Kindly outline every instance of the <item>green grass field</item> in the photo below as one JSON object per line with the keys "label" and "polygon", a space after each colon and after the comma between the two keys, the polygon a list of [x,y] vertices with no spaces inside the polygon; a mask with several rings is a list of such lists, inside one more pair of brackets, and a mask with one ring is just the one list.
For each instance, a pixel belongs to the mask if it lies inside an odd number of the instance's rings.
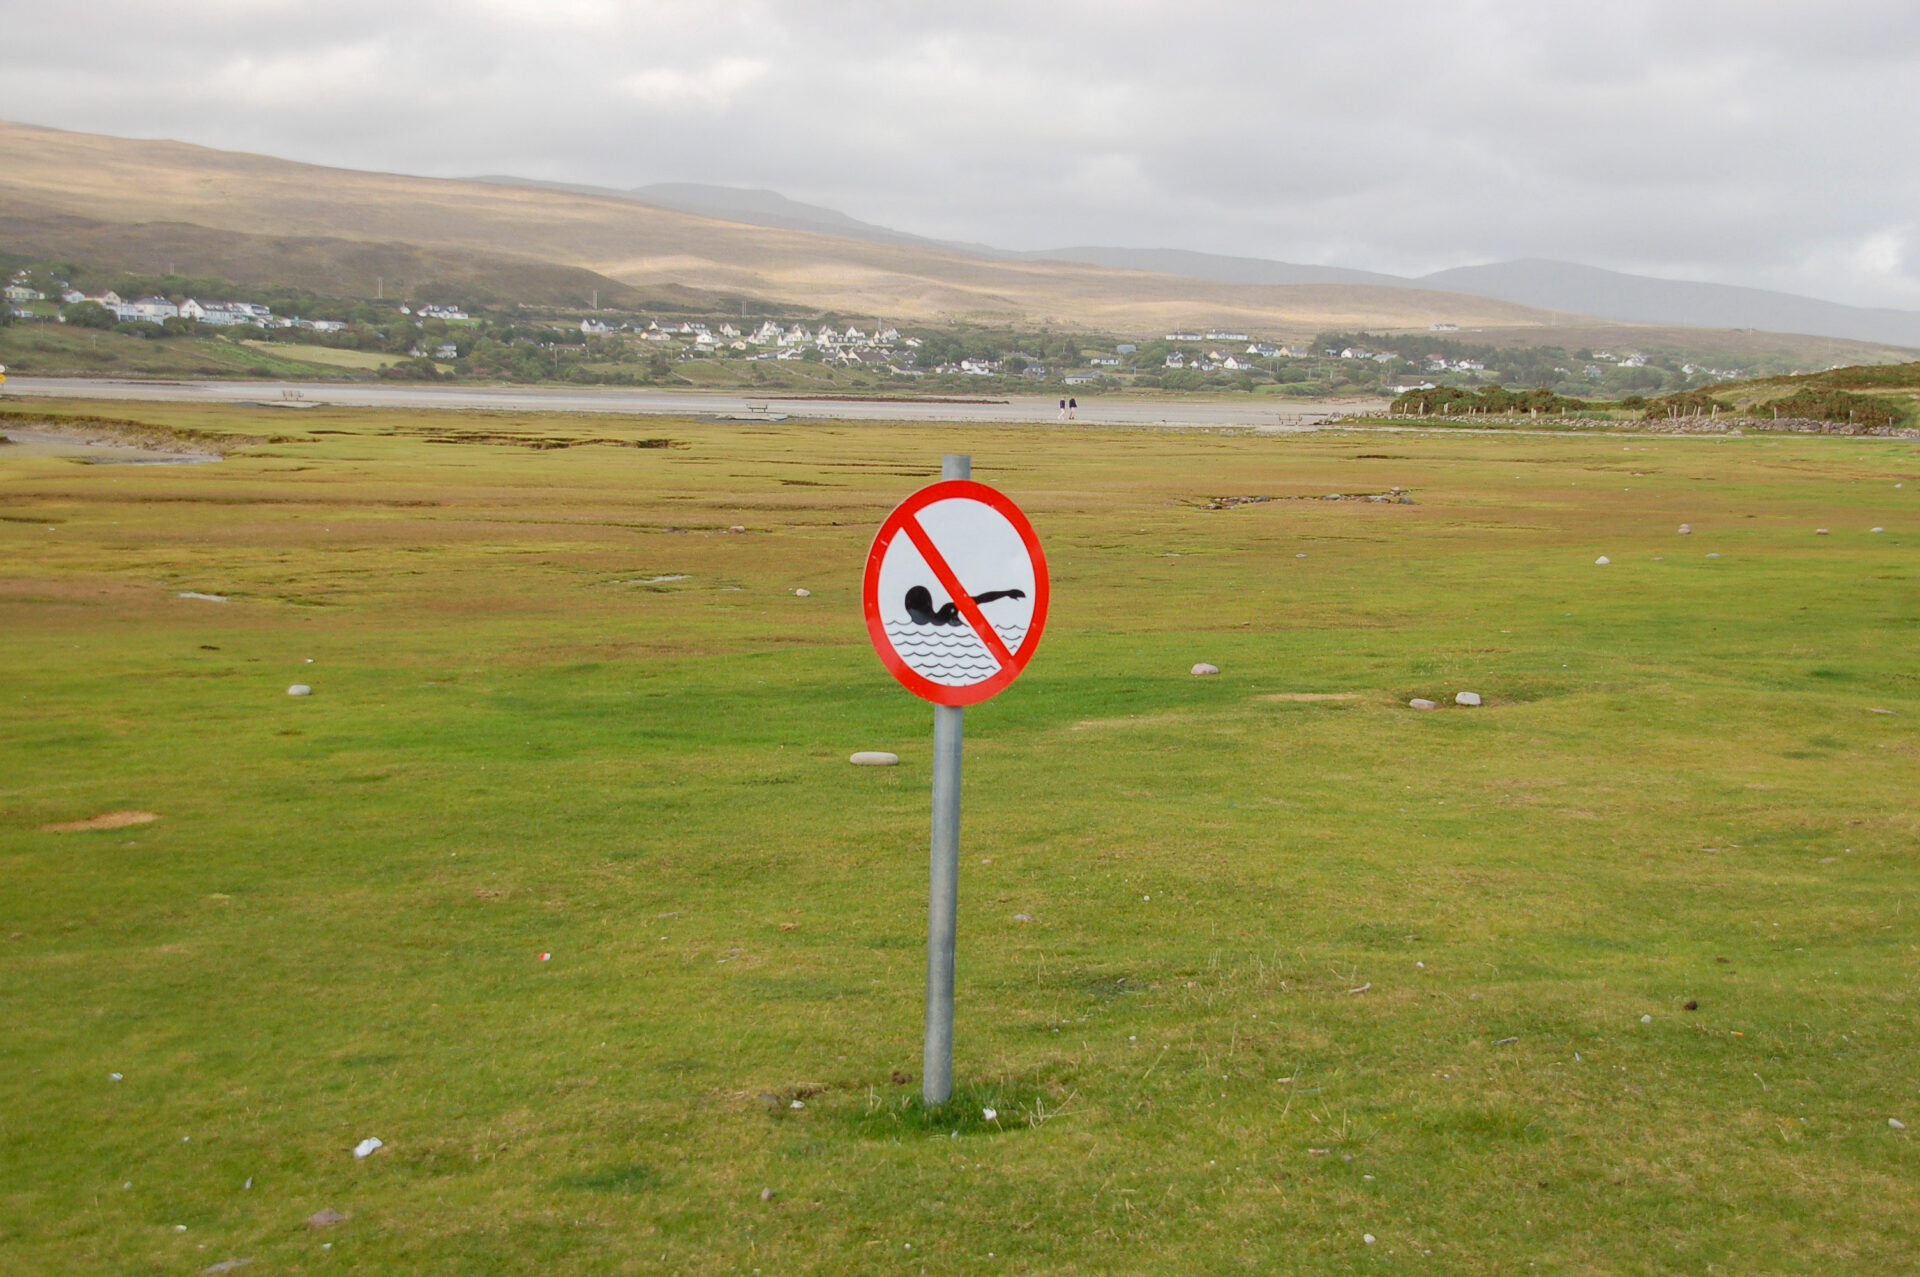
{"label": "green grass field", "polygon": [[[1920,1254],[1920,891],[1916,891],[1920,446],[1906,440],[1351,434],[1291,438],[1036,428],[735,427],[674,420],[108,406],[91,411],[200,430],[302,434],[201,466],[133,467],[0,455],[0,1271],[179,1274],[249,1258],[248,1273],[1891,1273]],[[1053,620],[1028,674],[968,716],[954,1104],[929,1114],[918,1101],[930,710],[891,683],[866,645],[856,594],[868,538],[893,503],[935,476],[947,450],[1026,506],[1054,568]],[[1207,498],[1380,492],[1396,484],[1415,505],[1289,499],[1209,510]],[[43,828],[131,808],[158,821],[80,833]],[[853,749],[898,751],[896,770],[848,767]],[[1408,709],[1477,690],[1484,708]]]}

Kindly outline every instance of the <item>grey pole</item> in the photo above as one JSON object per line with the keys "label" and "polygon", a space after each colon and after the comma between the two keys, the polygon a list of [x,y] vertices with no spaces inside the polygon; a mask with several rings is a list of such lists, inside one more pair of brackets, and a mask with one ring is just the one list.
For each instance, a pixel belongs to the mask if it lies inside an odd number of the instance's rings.
{"label": "grey pole", "polygon": [[[951,1096],[954,987],[963,720],[963,708],[935,705],[934,716],[931,811],[930,878],[923,1081],[923,1100],[930,1105],[945,1103]],[[970,455],[947,454],[943,457],[942,480],[970,478]]]}

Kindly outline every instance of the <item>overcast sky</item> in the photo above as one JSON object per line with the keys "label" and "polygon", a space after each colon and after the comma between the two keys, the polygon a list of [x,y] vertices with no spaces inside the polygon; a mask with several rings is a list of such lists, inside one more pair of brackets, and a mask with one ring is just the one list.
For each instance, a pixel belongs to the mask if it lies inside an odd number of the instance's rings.
{"label": "overcast sky", "polygon": [[67,4],[0,0],[0,117],[70,129],[187,141],[337,165],[446,176],[494,173],[618,186],[682,180],[767,188],[905,231],[1024,249],[1097,244],[1181,248],[1409,273],[1523,256],[1552,257],[1644,273],[1786,289],[1846,302],[1920,308],[1920,9],[1912,0],[1845,0],[1845,4],[1556,2],[1278,4],[973,2],[942,5],[529,0],[426,4],[407,0],[96,0]]}

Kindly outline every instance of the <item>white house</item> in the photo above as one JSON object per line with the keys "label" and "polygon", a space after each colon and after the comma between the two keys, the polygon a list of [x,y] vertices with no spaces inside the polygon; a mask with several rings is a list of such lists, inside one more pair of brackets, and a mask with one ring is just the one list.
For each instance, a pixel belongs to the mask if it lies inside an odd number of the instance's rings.
{"label": "white house", "polygon": [[148,322],[159,323],[179,315],[179,308],[167,298],[150,295],[111,308],[122,321]]}
{"label": "white house", "polygon": [[587,318],[580,322],[580,330],[584,335],[595,336],[606,336],[616,330],[599,319]]}
{"label": "white house", "polygon": [[1175,369],[1185,368],[1186,364],[1185,356],[1180,352],[1176,351],[1165,356],[1165,367]]}
{"label": "white house", "polygon": [[1198,342],[1204,339],[1200,333],[1187,331],[1176,331],[1166,334],[1165,340],[1172,342]]}
{"label": "white house", "polygon": [[1236,342],[1244,342],[1250,340],[1246,334],[1225,330],[1215,329],[1208,332],[1205,339],[1211,341]]}
{"label": "white house", "polygon": [[1096,354],[1089,358],[1089,364],[1098,367],[1116,367],[1121,365],[1122,361],[1118,355]]}
{"label": "white house", "polygon": [[459,354],[457,345],[452,342],[443,342],[435,350],[435,359],[446,361],[457,359]]}
{"label": "white house", "polygon": [[45,300],[45,295],[41,292],[23,284],[15,282],[11,282],[4,286],[4,298],[10,302],[25,302],[41,300]]}
{"label": "white house", "polygon": [[1281,349],[1268,343],[1253,343],[1248,346],[1245,353],[1264,358],[1278,358],[1282,353]]}

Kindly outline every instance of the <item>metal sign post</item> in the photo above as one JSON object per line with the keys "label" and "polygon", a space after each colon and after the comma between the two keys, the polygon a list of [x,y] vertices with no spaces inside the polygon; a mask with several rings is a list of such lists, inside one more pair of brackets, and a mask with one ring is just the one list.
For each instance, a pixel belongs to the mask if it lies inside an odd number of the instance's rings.
{"label": "metal sign post", "polygon": [[922,1095],[926,1104],[942,1104],[951,1097],[961,774],[964,706],[990,698],[1015,679],[1031,657],[1046,622],[1049,580],[1038,540],[1024,514],[1001,493],[970,480],[970,456],[946,454],[940,482],[912,495],[883,522],[869,554],[862,601],[869,632],[884,665],[905,687],[935,704],[932,767],[929,910]]}
{"label": "metal sign post", "polygon": [[[944,1103],[951,1095],[954,978],[957,919],[957,891],[964,707],[936,703],[934,711],[931,806],[930,874],[925,1019],[923,1055],[923,1100],[930,1105]],[[945,454],[942,466],[942,480],[970,479],[970,455]]]}

